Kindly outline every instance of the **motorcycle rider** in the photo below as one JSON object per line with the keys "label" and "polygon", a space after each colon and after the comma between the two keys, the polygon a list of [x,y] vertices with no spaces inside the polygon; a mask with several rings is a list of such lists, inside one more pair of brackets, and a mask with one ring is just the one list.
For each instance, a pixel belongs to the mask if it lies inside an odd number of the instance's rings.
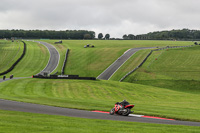
{"label": "motorcycle rider", "polygon": [[134,107],[134,105],[130,105],[128,101],[124,100],[121,102],[117,102],[115,103],[115,107],[112,108],[109,113],[110,115],[119,114],[117,115],[127,116],[131,113],[135,112],[130,110]]}
{"label": "motorcycle rider", "polygon": [[121,101],[123,102],[117,102],[117,104],[121,104],[122,106],[122,108],[123,110],[126,105],[130,105],[128,104],[130,103],[125,100]]}

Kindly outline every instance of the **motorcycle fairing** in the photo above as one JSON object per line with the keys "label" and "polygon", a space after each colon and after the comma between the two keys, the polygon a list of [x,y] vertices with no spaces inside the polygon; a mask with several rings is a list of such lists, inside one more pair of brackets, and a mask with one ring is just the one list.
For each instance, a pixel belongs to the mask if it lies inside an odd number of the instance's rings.
{"label": "motorcycle fairing", "polygon": [[133,105],[126,105],[125,108],[133,108],[135,106]]}

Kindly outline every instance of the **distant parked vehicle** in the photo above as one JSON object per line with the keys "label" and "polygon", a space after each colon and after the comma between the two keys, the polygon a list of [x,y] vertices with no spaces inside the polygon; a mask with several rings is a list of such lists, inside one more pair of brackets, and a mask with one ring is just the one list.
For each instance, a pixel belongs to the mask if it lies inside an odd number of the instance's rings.
{"label": "distant parked vehicle", "polygon": [[85,48],[89,47],[94,48],[94,45],[88,44],[83,46],[85,47],[83,48]]}
{"label": "distant parked vehicle", "polygon": [[54,44],[62,44],[62,41],[57,41],[59,42],[55,42]]}

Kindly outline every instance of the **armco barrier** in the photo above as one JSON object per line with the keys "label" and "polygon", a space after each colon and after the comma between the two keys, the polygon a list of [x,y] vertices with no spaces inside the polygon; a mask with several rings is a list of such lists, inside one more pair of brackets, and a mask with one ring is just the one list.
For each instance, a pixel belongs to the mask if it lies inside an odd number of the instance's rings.
{"label": "armco barrier", "polygon": [[96,78],[94,77],[79,77],[79,75],[52,75],[48,76],[38,75],[34,75],[31,77],[36,78],[51,79],[74,79],[89,80],[96,80]]}
{"label": "armco barrier", "polygon": [[143,63],[141,63],[135,68],[131,71],[126,74],[125,76],[120,79],[120,83],[121,82],[127,77],[134,72],[140,67],[142,66],[147,59],[152,53],[153,51],[157,51],[166,49],[177,48],[187,47],[191,47],[195,45],[190,45],[188,46],[169,46],[157,49],[153,50],[151,50],[151,51],[145,58],[142,62]]}
{"label": "armco barrier", "polygon": [[24,49],[22,54],[18,60],[7,70],[1,73],[0,74],[1,75],[7,74],[7,73],[11,72],[14,68],[20,61],[24,56],[26,52],[26,44],[23,40],[22,42],[24,43]]}
{"label": "armco barrier", "polygon": [[69,54],[69,49],[67,49],[66,53],[65,58],[62,69],[61,74],[64,75],[64,70],[67,62],[68,52]]}

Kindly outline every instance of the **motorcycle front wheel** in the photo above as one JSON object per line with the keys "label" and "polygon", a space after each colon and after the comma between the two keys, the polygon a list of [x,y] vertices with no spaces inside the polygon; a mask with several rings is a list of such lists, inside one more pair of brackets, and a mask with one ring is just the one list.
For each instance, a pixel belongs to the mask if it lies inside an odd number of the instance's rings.
{"label": "motorcycle front wheel", "polygon": [[128,116],[130,113],[130,109],[128,108],[124,109],[127,110],[123,112],[122,115],[124,116]]}
{"label": "motorcycle front wheel", "polygon": [[115,108],[112,108],[109,113],[110,115],[114,115],[115,111]]}

